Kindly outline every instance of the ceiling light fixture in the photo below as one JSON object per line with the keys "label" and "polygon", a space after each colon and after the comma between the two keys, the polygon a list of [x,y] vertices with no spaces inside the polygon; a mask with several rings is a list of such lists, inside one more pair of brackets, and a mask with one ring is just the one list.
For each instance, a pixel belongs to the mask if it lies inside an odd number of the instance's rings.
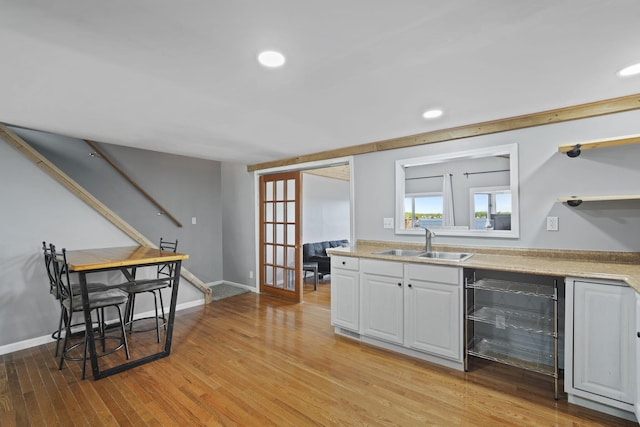
{"label": "ceiling light fixture", "polygon": [[622,69],[617,72],[618,76],[622,77],[626,77],[635,75],[640,74],[640,63],[638,63],[626,67]]}
{"label": "ceiling light fixture", "polygon": [[423,117],[426,119],[433,119],[442,116],[443,112],[442,110],[436,109],[432,109],[434,110],[429,110],[423,113]]}
{"label": "ceiling light fixture", "polygon": [[276,68],[281,66],[285,63],[285,59],[284,55],[279,52],[275,51],[263,51],[258,56],[258,60],[263,66],[271,68]]}

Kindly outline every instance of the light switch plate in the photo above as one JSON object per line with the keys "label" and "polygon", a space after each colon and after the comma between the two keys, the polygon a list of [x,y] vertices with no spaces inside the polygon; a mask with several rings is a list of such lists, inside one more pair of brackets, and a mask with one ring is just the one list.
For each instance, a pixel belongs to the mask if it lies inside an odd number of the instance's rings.
{"label": "light switch plate", "polygon": [[558,223],[558,217],[547,217],[547,231],[558,231],[559,228]]}
{"label": "light switch plate", "polygon": [[394,226],[393,218],[384,218],[383,225],[384,228],[387,229],[392,229]]}

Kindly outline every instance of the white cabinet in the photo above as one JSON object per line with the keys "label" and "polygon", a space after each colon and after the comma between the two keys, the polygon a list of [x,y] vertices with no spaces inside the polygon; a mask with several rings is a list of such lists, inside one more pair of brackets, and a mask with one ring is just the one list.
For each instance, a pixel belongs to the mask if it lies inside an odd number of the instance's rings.
{"label": "white cabinet", "polygon": [[455,267],[414,263],[405,263],[362,259],[361,264],[361,335],[401,346],[409,349],[452,360],[462,363],[462,320],[461,316],[462,296],[462,270]]}
{"label": "white cabinet", "polygon": [[359,300],[360,296],[359,279],[359,258],[338,256],[335,255],[331,257],[331,319],[332,325],[350,330],[355,332],[359,332]]}
{"label": "white cabinet", "polygon": [[461,277],[461,269],[435,265],[405,264],[404,268],[405,276],[404,301],[405,346],[462,362],[462,321],[461,308],[462,304]]}
{"label": "white cabinet", "polygon": [[358,339],[363,342],[407,355],[447,366],[459,370],[463,370],[462,269],[457,267],[422,263],[408,263],[331,255],[331,319],[336,333]]}
{"label": "white cabinet", "polygon": [[362,281],[361,296],[361,334],[397,344],[403,344],[404,338],[403,327],[403,272],[402,263],[364,259],[361,263],[361,277]]}
{"label": "white cabinet", "polygon": [[636,399],[636,300],[635,291],[623,283],[611,281],[596,281],[574,278],[567,279],[566,316],[566,327],[565,390],[569,396],[569,402],[575,403],[623,416],[610,407],[621,409],[629,413],[633,412]]}

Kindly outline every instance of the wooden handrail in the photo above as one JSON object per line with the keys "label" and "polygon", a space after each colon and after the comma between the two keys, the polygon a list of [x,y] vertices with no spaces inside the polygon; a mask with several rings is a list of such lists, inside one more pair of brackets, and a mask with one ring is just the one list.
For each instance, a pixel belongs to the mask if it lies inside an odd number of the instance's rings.
{"label": "wooden handrail", "polygon": [[166,214],[178,227],[182,227],[182,224],[172,215],[158,202],[141,187],[123,170],[103,151],[99,148],[95,142],[88,140],[83,141],[88,145],[104,160],[137,190],[155,206],[159,209],[162,214]]}

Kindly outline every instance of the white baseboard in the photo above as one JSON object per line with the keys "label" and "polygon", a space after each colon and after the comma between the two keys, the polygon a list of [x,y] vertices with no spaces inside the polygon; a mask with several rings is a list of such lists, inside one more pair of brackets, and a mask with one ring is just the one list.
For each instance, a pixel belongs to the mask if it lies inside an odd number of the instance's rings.
{"label": "white baseboard", "polygon": [[633,405],[627,404],[628,410],[618,408],[586,398],[581,397],[573,394],[568,394],[568,399],[566,400],[570,403],[608,414],[631,421],[636,422],[638,421],[633,411]]}
{"label": "white baseboard", "polygon": [[18,342],[0,346],[0,355],[6,354],[25,349],[49,343],[53,341],[50,334],[43,336],[34,338]]}
{"label": "white baseboard", "polygon": [[[49,343],[53,341],[50,334],[43,336],[29,339],[1,346],[0,347],[0,355],[2,355]],[[202,305],[204,305],[204,297],[200,300],[195,300],[176,305],[176,311],[182,310]],[[155,310],[137,314],[133,318],[141,318],[153,316],[155,315]],[[169,307],[165,307],[165,314],[169,311]]]}

